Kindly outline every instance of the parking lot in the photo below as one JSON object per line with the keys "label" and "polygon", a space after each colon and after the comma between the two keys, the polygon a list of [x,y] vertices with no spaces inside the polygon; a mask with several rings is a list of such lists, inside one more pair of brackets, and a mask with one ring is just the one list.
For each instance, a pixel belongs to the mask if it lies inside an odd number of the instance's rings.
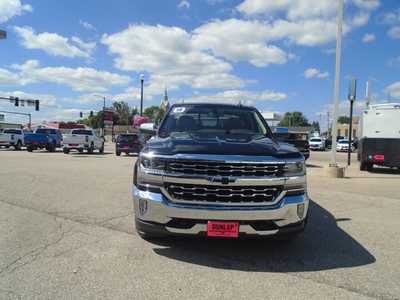
{"label": "parking lot", "polygon": [[[89,298],[138,299],[178,298],[185,299],[250,299],[285,298],[396,299],[400,299],[400,172],[383,169],[371,173],[360,172],[354,154],[352,167],[347,170],[345,179],[333,179],[325,177],[323,167],[329,163],[329,152],[312,152],[308,165],[309,192],[312,199],[310,220],[304,237],[292,242],[269,240],[199,240],[173,239],[150,242],[142,240],[135,232],[131,194],[132,170],[135,157],[115,156],[112,145],[108,143],[104,154],[55,153],[0,150],[0,299],[7,299],[85,299]],[[347,153],[338,153],[339,159],[344,165]]]}

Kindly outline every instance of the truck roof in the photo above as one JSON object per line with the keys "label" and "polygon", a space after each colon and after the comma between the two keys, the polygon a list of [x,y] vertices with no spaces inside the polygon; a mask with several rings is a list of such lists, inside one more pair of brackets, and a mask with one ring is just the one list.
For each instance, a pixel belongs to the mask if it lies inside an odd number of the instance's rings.
{"label": "truck roof", "polygon": [[232,104],[220,103],[216,103],[196,102],[190,102],[188,103],[177,103],[172,105],[170,108],[186,106],[184,107],[191,106],[200,106],[217,107],[236,108],[240,108],[250,110],[256,110],[256,108],[255,107],[247,106],[240,104]]}

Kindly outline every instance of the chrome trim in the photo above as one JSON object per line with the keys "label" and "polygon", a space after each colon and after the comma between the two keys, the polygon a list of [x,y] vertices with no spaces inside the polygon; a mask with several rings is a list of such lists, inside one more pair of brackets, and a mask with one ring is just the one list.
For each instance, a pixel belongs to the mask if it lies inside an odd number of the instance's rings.
{"label": "chrome trim", "polygon": [[[192,228],[188,229],[175,228],[171,227],[165,227],[167,231],[172,232],[170,233],[185,234],[198,234],[201,232],[207,232],[207,224],[195,224]],[[256,231],[252,226],[248,225],[240,225],[239,228],[239,233],[244,233],[254,235],[272,235],[276,234],[279,230],[278,229],[272,230],[260,231]]]}
{"label": "chrome trim", "polygon": [[[204,206],[205,207],[209,206],[232,207],[252,207],[269,206],[273,206],[281,201],[284,196],[286,195],[286,191],[282,191],[273,201],[263,202],[240,202],[236,203],[232,202],[216,202],[198,201],[194,200],[194,201],[183,200],[175,199],[164,187],[160,189],[162,193],[165,197],[167,197],[170,202],[177,204],[200,205]],[[231,196],[230,194],[229,197]]]}
{"label": "chrome trim", "polygon": [[[139,190],[134,184],[132,193],[136,217],[144,221],[154,222],[162,224],[166,224],[173,218],[183,218],[201,220],[227,220],[244,221],[267,220],[274,220],[275,224],[280,227],[285,226],[289,224],[296,223],[304,219],[307,214],[309,203],[309,199],[307,194],[290,196],[284,196],[282,200],[274,206],[238,206],[198,205],[192,205],[171,203],[163,194]],[[139,199],[147,202],[147,209],[145,213],[141,215],[139,209]],[[297,214],[297,204],[305,204],[304,215],[299,218]]]}

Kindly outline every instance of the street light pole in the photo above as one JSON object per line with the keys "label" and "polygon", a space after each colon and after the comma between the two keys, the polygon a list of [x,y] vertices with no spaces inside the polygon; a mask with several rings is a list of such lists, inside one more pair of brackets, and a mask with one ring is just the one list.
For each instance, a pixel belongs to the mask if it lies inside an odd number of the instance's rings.
{"label": "street light pole", "polygon": [[350,85],[348,97],[348,99],[350,102],[350,118],[349,127],[348,154],[348,165],[349,167],[351,163],[352,141],[352,133],[353,113],[353,104],[356,99],[357,81],[355,78],[351,80]]}
{"label": "street light pole", "polygon": [[141,85],[141,95],[140,110],[140,116],[144,115],[143,114],[143,90],[144,78],[144,74],[142,74],[140,75]]}
{"label": "street light pole", "polygon": [[102,135],[104,139],[105,136],[105,96],[103,96],[103,107],[102,122]]}
{"label": "street light pole", "polygon": [[336,67],[335,74],[334,95],[334,99],[332,129],[332,141],[331,158],[330,167],[337,167],[336,147],[337,141],[337,126],[338,112],[340,97],[340,77],[341,71],[342,49],[342,30],[344,10],[344,0],[339,0],[338,12],[337,29],[337,34],[336,57]]}

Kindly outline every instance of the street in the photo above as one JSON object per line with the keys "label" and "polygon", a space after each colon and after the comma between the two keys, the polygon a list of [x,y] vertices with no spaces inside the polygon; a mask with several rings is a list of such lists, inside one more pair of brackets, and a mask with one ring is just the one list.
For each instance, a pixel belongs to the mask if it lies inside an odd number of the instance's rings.
{"label": "street", "polygon": [[[108,144],[104,155],[71,153],[66,155],[59,151],[55,153],[15,151],[0,148],[0,299],[87,299],[102,298],[125,299],[282,299],[286,298],[309,299],[335,298],[346,299],[400,299],[400,293],[400,172],[380,169],[372,173],[360,172],[355,153],[352,157],[353,165],[347,170],[345,179],[332,179],[324,176],[324,168],[329,162],[330,152],[312,152],[307,164],[309,191],[312,200],[308,227],[303,237],[293,242],[270,240],[208,240],[178,239],[147,241],[140,238],[135,231],[131,190],[134,156],[115,157],[113,145]],[[339,161],[345,165],[347,153],[338,153]]]}

